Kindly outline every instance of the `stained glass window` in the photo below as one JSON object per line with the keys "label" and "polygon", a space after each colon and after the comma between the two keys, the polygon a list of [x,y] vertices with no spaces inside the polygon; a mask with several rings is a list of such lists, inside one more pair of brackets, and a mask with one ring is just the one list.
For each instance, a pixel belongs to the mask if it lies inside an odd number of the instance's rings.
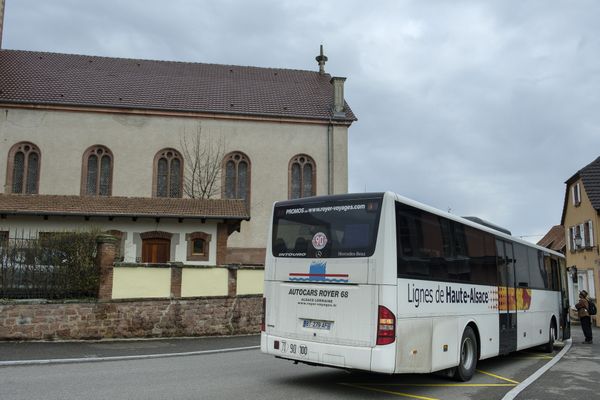
{"label": "stained glass window", "polygon": [[84,153],[84,160],[87,160],[84,166],[85,186],[85,194],[90,195],[111,196],[112,180],[112,154],[109,149],[104,146],[97,145],[90,148]]}
{"label": "stained glass window", "polygon": [[40,152],[37,146],[28,142],[21,142],[13,146],[9,152],[9,165],[12,170],[8,172],[9,176],[9,183],[12,193],[21,193],[34,194],[38,193],[39,172],[40,164]]}
{"label": "stained glass window", "polygon": [[223,197],[229,199],[242,199],[249,202],[250,192],[250,163],[248,157],[244,154],[240,152],[234,152],[227,155],[224,162],[224,174]]}
{"label": "stained glass window", "polygon": [[290,162],[289,173],[289,198],[294,199],[304,197],[314,196],[316,193],[316,168],[314,160],[309,156],[301,154],[292,158]]}
{"label": "stained glass window", "polygon": [[182,197],[183,171],[183,161],[180,153],[173,149],[163,149],[156,154],[155,161],[155,178],[156,186],[155,193],[156,197]]}

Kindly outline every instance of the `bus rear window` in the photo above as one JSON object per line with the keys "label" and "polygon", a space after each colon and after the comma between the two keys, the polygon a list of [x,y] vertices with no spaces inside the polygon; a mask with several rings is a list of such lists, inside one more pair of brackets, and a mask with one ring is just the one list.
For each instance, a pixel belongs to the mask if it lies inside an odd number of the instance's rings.
{"label": "bus rear window", "polygon": [[321,257],[326,258],[367,257],[372,255],[375,249],[382,199],[360,199],[358,200],[349,200],[275,206],[273,225],[272,248],[274,257],[307,258]]}

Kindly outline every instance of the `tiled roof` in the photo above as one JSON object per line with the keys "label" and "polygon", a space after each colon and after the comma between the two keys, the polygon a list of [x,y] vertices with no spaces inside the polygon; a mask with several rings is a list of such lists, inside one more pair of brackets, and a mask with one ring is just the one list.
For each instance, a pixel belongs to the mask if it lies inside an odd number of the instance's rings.
{"label": "tiled roof", "polygon": [[[164,61],[141,60],[13,50],[0,50],[0,102],[65,106],[102,107],[128,109],[208,113],[285,118],[328,120],[332,118],[333,92],[330,75],[311,71]],[[336,119],[350,123],[357,119],[347,105],[345,117]]]}
{"label": "tiled roof", "polygon": [[71,216],[88,216],[174,218],[193,218],[250,220],[250,216],[243,200],[206,200],[183,198],[147,198],[75,196],[51,195],[30,195],[0,194],[0,214],[11,215],[48,215]]}
{"label": "tiled roof", "polygon": [[564,224],[569,197],[569,190],[571,185],[576,181],[581,178],[585,191],[594,209],[600,214],[600,157],[599,157],[581,169],[566,181],[566,185],[561,224]]}
{"label": "tiled roof", "polygon": [[591,163],[586,166],[579,171],[579,175],[581,176],[584,187],[588,197],[591,202],[593,207],[597,210],[600,210],[600,157]]}
{"label": "tiled roof", "polygon": [[550,230],[537,244],[540,246],[559,252],[564,252],[566,247],[565,236],[565,230],[564,226],[560,225],[554,225]]}

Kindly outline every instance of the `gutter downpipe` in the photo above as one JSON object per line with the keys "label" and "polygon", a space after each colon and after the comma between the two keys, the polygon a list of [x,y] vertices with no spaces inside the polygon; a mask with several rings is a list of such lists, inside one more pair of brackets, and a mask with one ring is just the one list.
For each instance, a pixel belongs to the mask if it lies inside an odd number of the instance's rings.
{"label": "gutter downpipe", "polygon": [[333,150],[334,152],[333,145],[333,124],[330,118],[327,130],[327,152],[328,174],[328,195],[333,195]]}

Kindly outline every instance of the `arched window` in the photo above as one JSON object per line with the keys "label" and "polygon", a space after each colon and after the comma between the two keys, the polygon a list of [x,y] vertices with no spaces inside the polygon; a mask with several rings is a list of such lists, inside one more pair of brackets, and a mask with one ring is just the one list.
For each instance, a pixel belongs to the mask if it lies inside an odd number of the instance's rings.
{"label": "arched window", "polygon": [[250,198],[250,183],[251,171],[249,158],[243,152],[233,152],[228,154],[224,157],[223,166],[222,179],[223,183],[222,188],[222,197],[226,199],[242,199],[248,202]]}
{"label": "arched window", "polygon": [[183,159],[181,155],[178,151],[171,148],[161,150],[157,153],[154,159],[153,192],[154,197],[171,197],[173,198],[182,197],[183,173]]}
{"label": "arched window", "polygon": [[187,261],[209,261],[209,249],[210,247],[211,235],[204,232],[194,232],[186,235],[187,247]]}
{"label": "arched window", "polygon": [[100,145],[96,145],[87,149],[84,153],[82,163],[82,178],[81,195],[91,195],[110,196],[112,192],[112,181],[113,159],[112,153],[107,147]]}
{"label": "arched window", "polygon": [[37,194],[39,190],[39,173],[40,169],[41,153],[39,149],[35,144],[28,142],[21,142],[14,145],[9,151],[8,157],[7,186],[11,193],[16,193]]}
{"label": "arched window", "polygon": [[288,170],[289,174],[289,198],[293,199],[312,196],[316,195],[316,165],[313,159],[309,156],[305,154],[300,154],[293,157],[290,161]]}

